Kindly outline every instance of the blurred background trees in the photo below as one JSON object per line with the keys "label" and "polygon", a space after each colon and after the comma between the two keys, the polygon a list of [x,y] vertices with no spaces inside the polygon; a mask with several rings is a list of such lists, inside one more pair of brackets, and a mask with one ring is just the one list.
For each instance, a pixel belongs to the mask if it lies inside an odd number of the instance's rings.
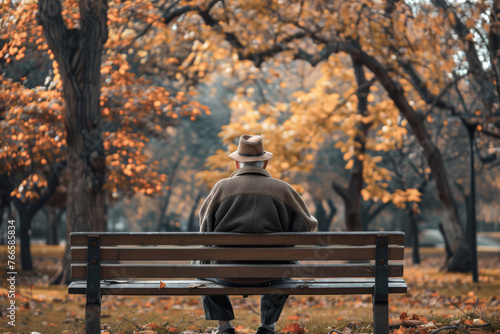
{"label": "blurred background trees", "polygon": [[[469,152],[468,126],[476,131],[472,140],[476,164],[477,217],[479,230],[500,230],[499,207],[495,201],[500,186],[499,37],[496,1],[461,2],[433,1],[314,1],[221,0],[101,1],[37,1],[8,1],[1,7],[0,66],[0,160],[0,210],[4,216],[18,217],[21,244],[29,245],[31,236],[49,241],[64,240],[66,231],[89,230],[197,231],[197,211],[212,184],[231,173],[234,165],[226,153],[236,149],[241,133],[263,133],[266,149],[275,153],[268,168],[274,177],[288,181],[302,193],[324,230],[404,229],[414,246],[414,262],[418,262],[418,229],[441,227],[447,245],[446,264],[449,270],[469,271],[471,255],[466,230],[470,215]],[[32,270],[29,247],[23,247],[22,269]]]}

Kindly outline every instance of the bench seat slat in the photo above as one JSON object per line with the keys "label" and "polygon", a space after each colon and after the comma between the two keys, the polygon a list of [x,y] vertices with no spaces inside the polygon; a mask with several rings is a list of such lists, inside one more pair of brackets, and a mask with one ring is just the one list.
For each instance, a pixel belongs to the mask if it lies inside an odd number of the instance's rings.
{"label": "bench seat slat", "polygon": [[[393,244],[404,245],[404,232],[327,232],[317,233],[313,232],[291,233],[249,234],[220,233],[212,232],[208,233],[158,232],[149,232],[133,233],[123,232],[119,233],[115,232],[99,232],[91,235],[99,235],[101,246],[112,245],[243,245],[247,244],[258,245],[327,245],[331,244],[346,245],[361,245],[374,244],[378,235],[387,235],[389,244]],[[71,245],[76,245],[83,246],[87,244],[88,232],[73,232],[70,236]]]}
{"label": "bench seat slat", "polygon": [[[266,247],[268,248],[251,248],[241,247],[228,249],[227,247],[171,247],[165,248],[144,246],[146,247],[101,247],[101,261],[121,261],[186,260],[239,260],[246,261],[266,259],[270,261],[314,260],[371,260],[375,259],[375,246],[331,247],[324,247],[318,248],[308,247],[286,248]],[[71,252],[72,261],[77,261],[86,262],[87,256],[87,247],[72,247]],[[404,257],[404,246],[389,247],[389,260],[402,260]]]}
{"label": "bench seat slat", "polygon": [[[373,294],[374,288],[374,279],[316,279],[312,280],[294,280],[290,282],[281,283],[266,287],[232,287],[223,285],[209,281],[195,280],[183,281],[164,281],[165,287],[161,289],[159,287],[160,281],[133,281],[127,282],[113,281],[101,283],[101,291],[103,295],[217,295],[221,294],[236,295],[256,295],[277,293],[295,295],[326,295],[349,294]],[[403,279],[389,279],[389,293],[407,293],[407,285]],[[71,294],[85,294],[86,290],[86,281],[78,281],[70,284],[68,291]]]}
{"label": "bench seat slat", "polygon": [[[308,277],[374,277],[375,269],[372,264],[340,264],[318,265],[302,265],[298,267],[294,265],[246,265],[228,264],[206,265],[154,265],[132,264],[125,265],[121,264],[101,264],[101,278],[137,278],[141,277],[156,278],[199,278],[216,277],[249,278]],[[72,264],[71,269],[72,277],[78,279],[86,277],[86,264]],[[389,277],[401,277],[403,274],[403,264],[391,264],[389,267]]]}

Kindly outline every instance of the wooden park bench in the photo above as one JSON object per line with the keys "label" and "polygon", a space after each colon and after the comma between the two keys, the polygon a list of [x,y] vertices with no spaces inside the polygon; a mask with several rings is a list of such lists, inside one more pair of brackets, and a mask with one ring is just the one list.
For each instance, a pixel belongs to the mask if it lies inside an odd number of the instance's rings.
{"label": "wooden park bench", "polygon": [[[403,276],[403,262],[391,262],[404,259],[404,232],[324,232],[253,234],[219,233],[83,233],[77,232],[70,235],[72,263],[71,267],[72,277],[78,280],[71,283],[68,290],[70,294],[86,294],[86,333],[100,333],[100,308],[102,295],[250,295],[273,294],[300,295],[332,295],[371,294],[373,303],[374,334],[389,333],[388,297],[390,293],[405,293],[408,287],[402,278],[392,278]],[[291,280],[268,286],[229,286],[199,279],[208,278],[290,278]],[[279,261],[287,263],[300,262],[292,264],[192,264],[191,260],[252,261]]]}

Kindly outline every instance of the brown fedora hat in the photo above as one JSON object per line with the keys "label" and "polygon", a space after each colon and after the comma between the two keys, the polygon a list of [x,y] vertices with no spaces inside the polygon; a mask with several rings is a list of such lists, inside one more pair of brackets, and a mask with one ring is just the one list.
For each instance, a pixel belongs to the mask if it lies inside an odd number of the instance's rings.
{"label": "brown fedora hat", "polygon": [[261,161],[265,161],[270,159],[273,157],[273,153],[264,151],[262,137],[259,135],[242,135],[240,138],[238,147],[237,151],[231,153],[229,156],[233,159],[240,162]]}

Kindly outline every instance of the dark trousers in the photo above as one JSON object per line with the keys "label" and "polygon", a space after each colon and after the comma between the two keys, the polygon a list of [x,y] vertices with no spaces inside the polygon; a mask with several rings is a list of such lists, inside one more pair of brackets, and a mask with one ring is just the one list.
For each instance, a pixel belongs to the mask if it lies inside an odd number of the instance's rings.
{"label": "dark trousers", "polygon": [[[207,295],[202,297],[202,302],[206,320],[218,320],[229,321],[235,319],[232,306],[228,295]],[[280,294],[261,295],[261,323],[268,325],[274,324],[279,318],[286,302],[289,296]],[[244,286],[240,284],[215,278],[205,279],[211,281],[221,284],[231,286]],[[245,284],[245,286],[267,286],[287,280],[285,279],[277,279],[272,281],[252,284]]]}
{"label": "dark trousers", "polygon": [[[215,295],[209,296],[202,296],[203,306],[206,320],[222,320],[229,321],[235,319],[234,315],[232,305],[228,296],[226,295]],[[289,295],[272,294],[274,295],[261,295],[261,321],[263,324],[270,325],[278,321],[287,299]]]}

